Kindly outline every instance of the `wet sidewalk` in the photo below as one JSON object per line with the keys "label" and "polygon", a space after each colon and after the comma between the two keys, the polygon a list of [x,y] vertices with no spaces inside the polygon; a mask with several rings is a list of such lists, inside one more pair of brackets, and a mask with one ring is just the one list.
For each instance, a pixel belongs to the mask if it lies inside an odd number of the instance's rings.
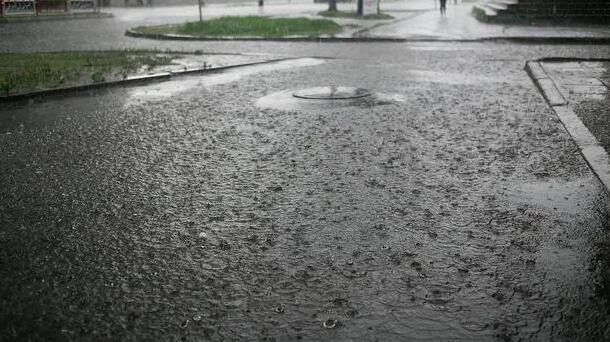
{"label": "wet sidewalk", "polygon": [[[507,25],[484,23],[477,20],[471,15],[472,7],[475,2],[464,2],[456,5],[449,1],[446,16],[441,16],[437,9],[433,9],[418,13],[402,20],[398,20],[390,24],[376,27],[366,32],[366,36],[375,37],[410,39],[457,40],[474,40],[494,38],[520,38],[524,37],[540,39],[549,38],[610,38],[610,28],[606,26],[533,26]],[[393,15],[392,6],[386,11]]]}

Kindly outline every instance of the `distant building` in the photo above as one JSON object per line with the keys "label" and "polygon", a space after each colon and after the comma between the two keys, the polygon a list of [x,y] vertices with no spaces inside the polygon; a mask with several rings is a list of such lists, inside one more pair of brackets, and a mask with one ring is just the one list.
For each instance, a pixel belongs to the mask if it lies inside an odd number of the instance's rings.
{"label": "distant building", "polygon": [[30,14],[35,15],[53,13],[80,12],[91,12],[97,9],[98,0],[0,0],[0,15],[2,16],[16,14]]}

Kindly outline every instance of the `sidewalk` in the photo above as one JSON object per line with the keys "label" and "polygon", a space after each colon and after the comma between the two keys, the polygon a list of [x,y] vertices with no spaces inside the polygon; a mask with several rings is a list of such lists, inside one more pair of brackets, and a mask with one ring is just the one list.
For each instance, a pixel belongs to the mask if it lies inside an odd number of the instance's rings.
{"label": "sidewalk", "polygon": [[[429,10],[425,12],[414,14],[404,19],[393,22],[389,24],[375,27],[361,35],[371,37],[405,39],[464,40],[475,40],[495,38],[520,38],[524,37],[537,39],[552,38],[605,38],[610,39],[610,27],[598,26],[581,27],[569,26],[511,26],[507,25],[483,23],[475,19],[471,14],[473,3],[469,2],[456,5],[449,1],[446,16],[442,17],[437,10]],[[382,10],[394,15],[393,6],[382,6]]]}

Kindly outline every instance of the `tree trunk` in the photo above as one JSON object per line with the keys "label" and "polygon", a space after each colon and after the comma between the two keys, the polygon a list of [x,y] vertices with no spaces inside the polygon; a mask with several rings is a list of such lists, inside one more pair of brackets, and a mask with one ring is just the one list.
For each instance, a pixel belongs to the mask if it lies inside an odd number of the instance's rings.
{"label": "tree trunk", "polygon": [[328,0],[329,2],[329,7],[328,11],[337,11],[337,0]]}
{"label": "tree trunk", "polygon": [[203,3],[202,5],[202,0],[198,0],[199,17],[200,25],[203,25],[202,9]]}

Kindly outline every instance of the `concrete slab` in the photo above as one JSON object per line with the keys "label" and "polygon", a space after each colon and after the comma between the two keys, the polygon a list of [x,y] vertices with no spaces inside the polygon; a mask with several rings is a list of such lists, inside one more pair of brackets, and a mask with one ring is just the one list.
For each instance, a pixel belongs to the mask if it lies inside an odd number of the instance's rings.
{"label": "concrete slab", "polygon": [[561,93],[557,88],[554,82],[550,79],[538,79],[537,82],[538,86],[541,91],[543,95],[551,106],[562,106],[567,104],[567,101]]}
{"label": "concrete slab", "polygon": [[526,69],[532,79],[537,80],[545,78],[548,78],[548,76],[542,67],[539,62],[531,61],[527,62]]}

